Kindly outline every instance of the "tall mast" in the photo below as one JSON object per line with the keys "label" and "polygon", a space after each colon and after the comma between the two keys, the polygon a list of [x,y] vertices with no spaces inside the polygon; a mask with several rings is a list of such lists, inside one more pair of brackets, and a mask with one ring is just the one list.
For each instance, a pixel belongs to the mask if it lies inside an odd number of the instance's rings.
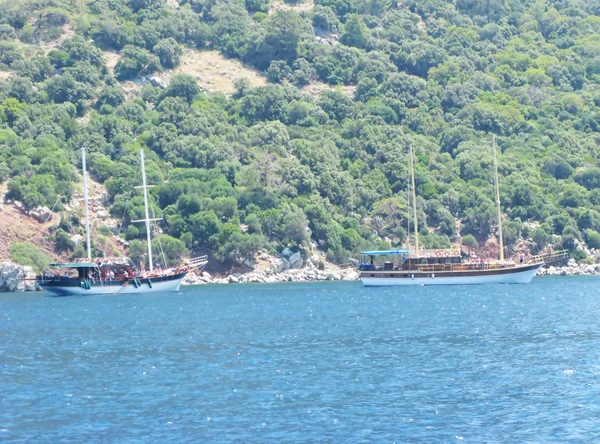
{"label": "tall mast", "polygon": [[147,241],[149,264],[149,269],[151,273],[153,270],[153,263],[152,252],[151,239],[150,222],[148,206],[148,202],[146,178],[145,169],[144,153],[142,148],[140,151],[141,164],[143,189],[144,198],[145,220],[146,227]]}
{"label": "tall mast", "polygon": [[[407,249],[410,254],[410,215],[408,215],[407,218],[407,232],[406,230],[407,236]],[[411,189],[410,184],[407,184],[407,203],[409,214],[411,210],[410,197],[411,193]]]}
{"label": "tall mast", "polygon": [[91,263],[91,246],[90,233],[89,218],[88,199],[87,180],[86,163],[85,150],[86,149],[82,148],[82,165],[83,183],[84,195],[85,217],[86,236],[87,248],[87,258]]}
{"label": "tall mast", "polygon": [[492,135],[492,145],[493,163],[494,173],[495,193],[495,197],[497,210],[498,228],[498,232],[500,252],[500,261],[504,261],[504,249],[503,242],[502,221],[502,217],[500,203],[500,199],[499,184],[497,162],[496,152],[495,135]]}
{"label": "tall mast", "polygon": [[415,239],[415,249],[417,257],[419,256],[419,242],[418,233],[417,214],[416,199],[416,195],[414,175],[414,169],[413,150],[412,143],[410,146],[410,166],[411,180],[412,190],[413,212],[413,220]]}

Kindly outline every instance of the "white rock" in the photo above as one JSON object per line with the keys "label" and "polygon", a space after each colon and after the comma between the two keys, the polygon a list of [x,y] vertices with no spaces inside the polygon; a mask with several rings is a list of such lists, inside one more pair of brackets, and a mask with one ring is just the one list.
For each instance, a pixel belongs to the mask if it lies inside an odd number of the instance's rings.
{"label": "white rock", "polygon": [[84,239],[85,238],[81,235],[77,234],[74,235],[70,237],[71,242],[73,242],[75,246],[78,246]]}
{"label": "white rock", "polygon": [[39,206],[29,212],[29,215],[39,222],[46,222],[50,220],[51,220],[53,214],[52,211],[48,208]]}
{"label": "white rock", "polygon": [[0,264],[0,291],[19,292],[40,290],[39,286],[35,280],[33,280],[36,276],[31,267],[12,264]]}
{"label": "white rock", "polygon": [[339,274],[335,273],[329,273],[327,277],[327,280],[333,280],[337,281],[342,279],[341,278]]}
{"label": "white rock", "polygon": [[295,253],[289,257],[290,268],[294,269],[298,269],[302,268],[303,262],[302,255],[298,252],[296,253]]}
{"label": "white rock", "polygon": [[352,281],[360,279],[359,278],[359,273],[355,270],[348,270],[343,274],[342,275],[342,280]]}
{"label": "white rock", "polygon": [[166,88],[168,85],[166,81],[161,78],[157,76],[152,76],[148,77],[148,80],[151,85],[155,87]]}

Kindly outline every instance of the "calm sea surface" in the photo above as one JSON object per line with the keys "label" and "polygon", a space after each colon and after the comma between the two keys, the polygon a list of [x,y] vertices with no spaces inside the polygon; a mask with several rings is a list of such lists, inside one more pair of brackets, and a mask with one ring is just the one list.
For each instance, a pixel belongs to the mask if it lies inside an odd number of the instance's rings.
{"label": "calm sea surface", "polygon": [[52,298],[42,294],[0,294],[0,441],[59,442],[451,442],[598,441],[600,437],[600,277],[574,278],[536,278],[531,285],[365,289],[358,283],[342,283],[187,287],[178,294]]}

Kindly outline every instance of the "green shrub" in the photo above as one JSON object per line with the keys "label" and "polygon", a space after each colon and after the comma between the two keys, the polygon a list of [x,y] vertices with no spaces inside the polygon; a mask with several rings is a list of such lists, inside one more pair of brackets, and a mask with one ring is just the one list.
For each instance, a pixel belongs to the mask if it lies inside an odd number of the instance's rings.
{"label": "green shrub", "polygon": [[107,226],[106,225],[102,225],[97,228],[98,232],[104,236],[109,237],[112,235],[111,229]]}
{"label": "green shrub", "polygon": [[550,237],[546,231],[541,228],[536,228],[531,234],[530,238],[535,244],[538,250],[538,251],[544,249],[550,240]]}
{"label": "green shrub", "polygon": [[600,248],[600,233],[594,230],[590,229],[586,229],[584,235],[585,233],[585,237],[588,247],[596,249]]}
{"label": "green shrub", "polygon": [[15,242],[9,248],[9,252],[11,260],[25,266],[32,266],[35,271],[39,273],[45,271],[49,268],[51,262],[51,258],[38,248],[30,243],[22,242]]}
{"label": "green shrub", "polygon": [[473,235],[469,234],[465,235],[467,236],[462,237],[462,245],[463,245],[470,248],[475,249],[479,247],[479,244]]}

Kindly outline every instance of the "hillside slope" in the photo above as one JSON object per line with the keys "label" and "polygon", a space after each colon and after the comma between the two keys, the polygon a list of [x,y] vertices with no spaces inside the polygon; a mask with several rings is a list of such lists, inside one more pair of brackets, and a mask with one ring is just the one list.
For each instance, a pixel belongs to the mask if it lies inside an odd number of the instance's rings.
{"label": "hillside slope", "polygon": [[[462,242],[472,247],[494,238],[496,228],[491,171],[490,139],[494,133],[498,141],[506,246],[538,250],[550,245],[566,247],[580,260],[600,249],[600,36],[600,8],[596,1],[529,0],[451,1],[321,0],[298,2],[260,0],[230,1],[99,0],[73,3],[66,0],[4,2],[0,4],[0,181],[8,185],[7,198],[20,201],[28,209],[43,205],[51,208],[58,194],[66,204],[72,200],[80,148],[88,150],[90,174],[106,188],[111,215],[123,222],[134,259],[144,262],[144,228],[130,223],[141,216],[142,198],[133,189],[139,182],[138,150],[146,150],[153,214],[163,217],[161,241],[171,262],[192,249],[228,264],[248,262],[259,250],[316,244],[332,260],[343,263],[363,249],[406,245],[409,210],[407,200],[407,146],[415,146],[420,239],[426,247],[443,247]],[[113,237],[95,233],[96,254],[107,254],[104,237]],[[75,235],[73,224],[63,224],[51,237]],[[81,249],[68,245],[63,256],[81,256]],[[582,240],[591,250],[576,247]]]}

